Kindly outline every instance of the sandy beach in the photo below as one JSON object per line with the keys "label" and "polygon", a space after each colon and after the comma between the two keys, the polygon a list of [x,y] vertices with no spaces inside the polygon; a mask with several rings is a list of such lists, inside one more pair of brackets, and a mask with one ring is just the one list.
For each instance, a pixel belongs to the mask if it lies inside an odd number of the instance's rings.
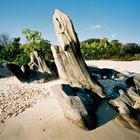
{"label": "sandy beach", "polygon": [[128,72],[133,73],[131,72],[135,73],[139,73],[140,75],[140,61],[119,61],[103,60],[98,60],[90,61],[91,60],[85,62],[90,66],[94,66],[100,68],[108,68],[113,69],[120,72]]}
{"label": "sandy beach", "polygon": [[[54,97],[55,92],[54,94],[51,90],[51,86],[59,84],[64,82],[60,80],[57,80],[42,84],[32,84],[22,83],[18,81],[15,77],[10,77],[6,78],[0,78],[0,107],[5,108],[5,114],[0,108],[0,121],[1,119],[0,128],[0,140],[88,140],[104,140],[102,139],[109,140],[140,140],[140,133],[122,127],[117,124],[113,119],[103,124],[103,123],[95,129],[90,131],[80,128],[72,123],[66,119],[60,106],[57,101]],[[95,66],[99,68],[110,68],[126,74],[140,74],[140,61],[121,62],[117,61],[105,61],[99,60],[101,61],[87,61],[86,63],[90,66]],[[105,116],[109,115],[110,109],[109,107],[105,107],[104,109],[99,111],[99,114],[101,118]]]}

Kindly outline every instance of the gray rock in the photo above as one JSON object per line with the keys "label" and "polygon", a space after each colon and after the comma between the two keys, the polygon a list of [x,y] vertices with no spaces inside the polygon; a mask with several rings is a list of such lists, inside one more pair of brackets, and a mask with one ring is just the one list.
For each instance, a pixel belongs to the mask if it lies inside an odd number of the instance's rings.
{"label": "gray rock", "polygon": [[22,71],[18,65],[13,63],[5,63],[2,65],[14,75],[22,82],[29,82],[29,80],[28,76],[24,73]]}
{"label": "gray rock", "polygon": [[139,95],[137,90],[135,89],[133,88],[135,87],[131,87],[127,90],[126,94],[123,90],[118,91],[120,92],[120,96],[117,98],[113,100],[110,100],[110,104],[112,104],[112,105],[117,107],[119,112],[119,116],[116,117],[116,121],[123,126],[137,131],[140,132],[140,95]]}
{"label": "gray rock", "polygon": [[14,75],[2,65],[4,64],[3,63],[0,63],[0,77],[8,77]]}
{"label": "gray rock", "polygon": [[131,77],[130,77],[126,80],[126,84],[130,87],[132,86],[138,90],[140,90],[140,75],[136,75]]}
{"label": "gray rock", "polygon": [[92,129],[96,127],[96,122],[97,122],[94,108],[95,108],[93,100],[81,89],[77,88],[76,89],[71,87],[70,85],[66,85],[62,84],[63,85],[57,85],[53,87],[52,88],[52,92],[55,98],[58,102],[61,108],[62,109],[65,116],[68,120],[73,121],[71,122],[81,127],[87,129]]}

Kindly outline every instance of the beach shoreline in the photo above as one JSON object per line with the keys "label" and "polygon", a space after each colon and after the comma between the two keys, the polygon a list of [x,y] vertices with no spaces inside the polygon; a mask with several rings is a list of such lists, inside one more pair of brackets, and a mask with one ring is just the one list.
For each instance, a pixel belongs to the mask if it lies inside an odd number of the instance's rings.
{"label": "beach shoreline", "polygon": [[[0,78],[0,94],[5,96],[0,100],[6,100],[2,102],[6,104],[9,102],[13,102],[17,100],[21,105],[25,103],[29,104],[28,101],[33,101],[29,107],[25,107],[23,111],[19,112],[16,116],[11,116],[11,118],[7,118],[1,126],[0,133],[0,140],[39,140],[61,140],[59,139],[68,140],[74,140],[72,139],[81,140],[94,140],[92,139],[101,140],[103,139],[108,140],[136,140],[140,139],[140,134],[132,130],[119,126],[113,119],[101,125],[95,129],[90,131],[82,129],[75,125],[65,118],[62,110],[51,91],[51,87],[58,84],[63,83],[61,80],[57,80],[42,84],[28,84],[19,82],[14,76],[6,78]],[[104,61],[100,60],[98,61],[85,61],[90,66],[95,66],[99,68],[109,68],[114,69],[120,72],[129,73],[133,73],[140,74],[140,61],[123,62],[117,61]],[[22,92],[28,99],[23,100]],[[9,94],[9,98],[5,98],[8,96],[5,94]],[[104,112],[102,115],[106,115]],[[14,98],[11,100],[9,99]],[[20,90],[20,95],[19,93]]]}

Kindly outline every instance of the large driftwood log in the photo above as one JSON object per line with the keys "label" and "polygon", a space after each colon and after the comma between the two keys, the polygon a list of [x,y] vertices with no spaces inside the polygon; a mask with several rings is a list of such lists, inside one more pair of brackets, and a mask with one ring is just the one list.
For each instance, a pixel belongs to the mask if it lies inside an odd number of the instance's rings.
{"label": "large driftwood log", "polygon": [[80,44],[76,33],[73,26],[72,22],[69,17],[65,15],[65,14],[58,10],[56,10],[54,16],[53,15],[53,20],[55,28],[55,30],[60,46],[53,46],[51,47],[55,61],[58,71],[60,78],[68,82],[69,84],[79,86],[90,90],[97,94],[101,97],[105,97],[105,96],[101,87],[97,81],[91,79],[91,77],[89,73],[86,65],[82,57],[80,50]]}

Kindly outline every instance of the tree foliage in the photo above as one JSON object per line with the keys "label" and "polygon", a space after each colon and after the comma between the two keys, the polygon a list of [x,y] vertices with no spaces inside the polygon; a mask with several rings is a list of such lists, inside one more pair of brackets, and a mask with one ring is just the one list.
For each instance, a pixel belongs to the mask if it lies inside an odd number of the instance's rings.
{"label": "tree foliage", "polygon": [[2,60],[11,61],[15,61],[18,54],[19,55],[21,53],[20,50],[20,39],[18,36],[16,39],[15,37],[11,43],[6,46],[8,47],[5,47],[1,50],[0,57]]}
{"label": "tree foliage", "polygon": [[1,34],[0,35],[0,47],[1,49],[7,47],[11,42],[11,40],[8,34],[7,33],[3,33]]}
{"label": "tree foliage", "polygon": [[[22,33],[25,37],[27,41],[27,43],[23,45],[20,46],[22,47],[20,47],[23,53],[22,57],[20,59],[21,63],[23,61],[23,62],[23,63],[27,63],[29,60],[30,53],[34,51],[34,50],[40,52],[43,56],[47,58],[52,59],[52,55],[49,54],[53,54],[51,52],[50,45],[51,45],[49,41],[42,38],[41,36],[42,36],[41,32],[31,30],[27,28],[25,28],[22,32]],[[24,58],[28,58],[24,61],[22,60],[24,60]]]}
{"label": "tree foliage", "polygon": [[112,40],[110,43],[107,38],[103,38],[101,39],[91,39],[81,42],[81,50],[83,55],[85,59],[107,59],[124,60],[140,60],[140,45],[139,45],[135,43],[131,43],[123,44],[118,41],[120,40]]}
{"label": "tree foliage", "polygon": [[19,37],[15,38],[10,42],[12,43],[8,43],[8,45],[4,47],[2,46],[0,50],[0,60],[2,61],[6,61],[15,62],[19,64],[24,64],[29,62],[30,58],[30,53],[35,50],[39,52],[45,57],[52,59],[51,51],[50,46],[51,45],[49,41],[44,39],[41,37],[41,33],[37,31],[33,31],[27,28],[25,28],[22,32],[22,33],[25,37],[27,41],[27,43],[23,44],[20,43],[20,39]]}
{"label": "tree foliage", "polygon": [[[18,37],[11,39],[8,34],[1,34],[0,37],[0,61],[4,61],[15,62],[21,65],[29,62],[30,58],[29,57],[31,52],[35,50],[39,52],[47,59],[53,59],[52,54],[50,47],[51,45],[49,41],[42,38],[42,36],[41,32],[31,30],[27,28],[24,28],[22,32],[23,36],[25,36],[26,40],[26,41],[25,45],[20,42],[20,38]],[[100,39],[96,39],[96,38],[86,40],[82,42],[81,43],[81,51],[84,58],[85,59],[106,59],[125,60],[140,60],[140,45],[135,43],[129,43],[123,44],[118,41],[120,40],[113,40],[109,42],[107,38],[103,37],[105,38]]]}

